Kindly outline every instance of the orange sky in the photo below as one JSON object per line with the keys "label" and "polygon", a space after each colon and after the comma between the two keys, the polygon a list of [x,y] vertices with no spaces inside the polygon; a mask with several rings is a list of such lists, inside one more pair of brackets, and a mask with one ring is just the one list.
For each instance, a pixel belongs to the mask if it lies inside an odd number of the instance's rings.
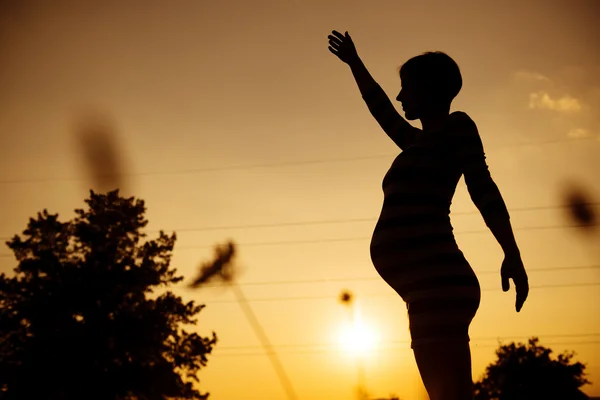
{"label": "orange sky", "polygon": [[[514,313],[514,292],[502,294],[498,272],[503,254],[460,183],[452,208],[457,240],[479,276],[484,291],[480,309],[471,329],[475,380],[493,358],[498,338],[522,341],[535,334],[556,351],[575,350],[596,384],[585,389],[589,395],[600,395],[600,253],[568,223],[559,208],[562,183],[574,179],[599,197],[600,77],[597,18],[600,10],[595,1],[457,2],[291,0],[200,2],[112,1],[78,3],[62,1],[6,7],[0,17],[0,235],[4,238],[23,230],[29,217],[44,208],[71,219],[75,207],[82,207],[89,187],[73,131],[81,112],[93,109],[111,118],[130,175],[126,192],[147,200],[149,229],[176,230],[179,237],[172,264],[190,278],[198,262],[212,257],[211,246],[231,238],[239,243],[242,287],[281,358],[300,399],[349,399],[356,381],[356,367],[350,356],[337,350],[336,335],[349,316],[335,298],[343,288],[355,292],[362,317],[379,336],[376,351],[364,361],[367,388],[375,397],[396,393],[406,399],[416,398],[421,386],[410,349],[404,303],[377,276],[370,261],[368,243],[382,204],[381,179],[398,151],[367,112],[348,68],[327,51],[327,36],[332,29],[349,31],[372,74],[392,97],[400,90],[396,69],[410,57],[428,50],[443,50],[457,60],[465,83],[452,108],[466,111],[478,124],[493,175],[505,198],[530,277],[531,294],[521,313]],[[231,291],[206,288],[197,292],[178,289],[185,297],[205,303],[199,325],[201,333],[217,332],[220,342],[200,376],[202,389],[210,391],[214,399],[283,399],[285,393]],[[0,271],[14,268],[12,258],[0,255]]]}

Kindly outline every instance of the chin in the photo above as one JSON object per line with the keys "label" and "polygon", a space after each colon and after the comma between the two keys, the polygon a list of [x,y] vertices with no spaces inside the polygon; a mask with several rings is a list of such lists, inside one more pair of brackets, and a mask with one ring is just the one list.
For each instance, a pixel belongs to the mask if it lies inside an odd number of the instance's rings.
{"label": "chin", "polygon": [[420,118],[414,113],[410,111],[405,110],[405,118],[408,120],[416,120]]}

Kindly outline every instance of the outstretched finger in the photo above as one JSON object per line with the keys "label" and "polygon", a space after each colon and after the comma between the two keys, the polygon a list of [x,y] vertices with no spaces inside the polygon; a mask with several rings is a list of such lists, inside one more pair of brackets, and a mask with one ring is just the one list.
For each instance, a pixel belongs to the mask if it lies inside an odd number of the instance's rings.
{"label": "outstretched finger", "polygon": [[329,35],[328,38],[330,42],[330,43],[334,43],[338,45],[341,45],[343,41],[338,38],[331,35]]}
{"label": "outstretched finger", "polygon": [[331,40],[330,39],[329,44],[330,46],[336,49],[339,49],[341,46],[341,44],[335,42]]}
{"label": "outstretched finger", "polygon": [[334,35],[340,39],[341,40],[343,40],[345,38],[344,34],[341,33],[335,30],[333,30],[332,33]]}
{"label": "outstretched finger", "polygon": [[501,281],[502,289],[505,293],[506,292],[510,289],[510,286],[509,277],[504,274],[501,274]]}
{"label": "outstretched finger", "polygon": [[329,51],[335,55],[339,57],[338,52],[335,50],[330,46],[328,46]]}
{"label": "outstretched finger", "polygon": [[519,284],[516,284],[516,302],[515,306],[517,312],[520,312],[528,296],[529,290],[529,286],[527,281],[523,281],[525,282],[519,282]]}

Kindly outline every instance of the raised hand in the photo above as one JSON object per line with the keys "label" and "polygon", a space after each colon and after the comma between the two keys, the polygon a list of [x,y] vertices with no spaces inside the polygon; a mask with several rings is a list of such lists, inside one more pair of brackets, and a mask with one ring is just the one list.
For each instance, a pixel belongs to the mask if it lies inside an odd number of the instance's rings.
{"label": "raised hand", "polygon": [[349,64],[358,58],[358,54],[354,44],[350,36],[346,31],[344,35],[337,31],[333,30],[331,35],[328,36],[329,41],[329,45],[328,49],[342,61],[347,64]]}
{"label": "raised hand", "polygon": [[516,291],[516,311],[519,312],[528,296],[529,290],[528,278],[520,255],[506,255],[501,268],[502,291],[507,292],[510,288],[509,279],[512,279],[514,283]]}

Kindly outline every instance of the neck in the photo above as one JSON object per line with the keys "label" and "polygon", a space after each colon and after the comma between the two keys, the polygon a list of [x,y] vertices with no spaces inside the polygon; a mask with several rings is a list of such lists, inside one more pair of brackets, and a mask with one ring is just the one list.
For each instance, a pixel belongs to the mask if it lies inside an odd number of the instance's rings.
{"label": "neck", "polygon": [[445,109],[438,110],[432,111],[423,116],[420,120],[422,124],[422,131],[429,131],[436,130],[443,126],[446,120],[449,115],[449,108]]}

